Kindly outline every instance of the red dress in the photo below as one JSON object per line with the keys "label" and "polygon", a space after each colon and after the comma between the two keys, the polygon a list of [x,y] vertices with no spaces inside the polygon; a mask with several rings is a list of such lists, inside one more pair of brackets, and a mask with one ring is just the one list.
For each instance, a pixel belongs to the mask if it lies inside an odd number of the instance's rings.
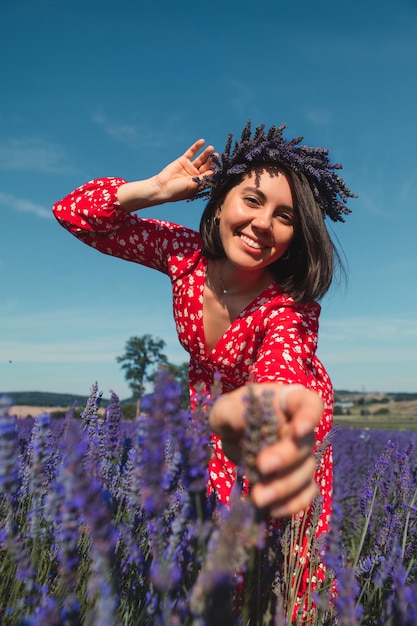
{"label": "red dress", "polygon": [[[299,383],[318,392],[323,399],[325,408],[322,420],[316,431],[316,440],[319,445],[332,427],[333,403],[333,389],[329,377],[316,355],[318,324],[320,306],[314,302],[299,306],[275,284],[271,285],[243,310],[211,351],[206,350],[203,326],[203,291],[208,260],[201,254],[200,234],[190,229],[160,220],[143,219],[120,208],[116,195],[118,187],[127,181],[117,178],[107,178],[92,181],[81,186],[53,207],[54,214],[61,224],[82,241],[104,253],[154,268],[168,275],[172,283],[174,316],[179,340],[190,356],[190,397],[195,396],[197,383],[203,383],[206,390],[210,389],[215,371],[220,373],[223,391],[227,392],[247,383],[250,377],[257,382],[273,381],[287,383]],[[220,441],[214,436],[214,453],[210,465],[209,490],[214,490],[221,502],[227,503],[235,478],[235,467],[223,454]],[[316,477],[323,503],[318,529],[320,533],[328,529],[332,495],[332,465],[331,446],[325,451]]]}

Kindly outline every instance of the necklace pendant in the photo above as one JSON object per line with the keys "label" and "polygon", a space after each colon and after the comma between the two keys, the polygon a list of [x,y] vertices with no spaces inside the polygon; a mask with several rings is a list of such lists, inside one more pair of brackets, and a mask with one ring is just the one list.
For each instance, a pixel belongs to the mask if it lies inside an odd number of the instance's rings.
{"label": "necklace pendant", "polygon": [[227,294],[228,293],[227,289],[223,289],[223,294]]}

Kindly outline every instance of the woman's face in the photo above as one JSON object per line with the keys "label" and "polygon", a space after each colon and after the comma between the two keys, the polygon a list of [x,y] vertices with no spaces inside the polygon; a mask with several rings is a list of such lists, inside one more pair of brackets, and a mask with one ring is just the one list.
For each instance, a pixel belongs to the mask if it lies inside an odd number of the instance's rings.
{"label": "woman's face", "polygon": [[226,256],[235,266],[244,269],[261,269],[271,264],[285,254],[294,236],[296,219],[292,194],[289,183],[284,173],[275,168],[250,171],[242,181],[228,192],[216,213],[216,217],[220,218],[219,230],[222,243]]}

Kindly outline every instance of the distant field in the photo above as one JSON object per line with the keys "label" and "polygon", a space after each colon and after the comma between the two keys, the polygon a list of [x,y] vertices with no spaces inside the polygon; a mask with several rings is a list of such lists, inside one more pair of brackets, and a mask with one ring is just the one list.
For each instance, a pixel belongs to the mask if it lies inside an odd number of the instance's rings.
{"label": "distant field", "polygon": [[389,415],[391,416],[370,417],[372,418],[341,416],[335,416],[334,421],[342,426],[357,428],[382,429],[387,430],[417,430],[417,418],[404,418],[399,415]]}
{"label": "distant field", "polygon": [[[339,415],[335,416],[335,423],[356,428],[373,428],[388,429],[411,430],[417,430],[417,400],[412,401],[394,402],[384,405],[378,403],[366,405],[366,408],[370,414],[366,416],[360,414],[364,406],[355,406],[350,409],[350,415]],[[20,418],[28,416],[34,417],[46,411],[50,413],[64,413],[69,410],[70,406],[60,406],[42,407],[31,405],[14,405],[10,412]],[[382,415],[376,412],[382,408],[389,409],[389,413]]]}
{"label": "distant field", "polygon": [[[346,426],[365,428],[399,429],[404,430],[417,430],[417,399],[412,401],[392,402],[385,404],[376,403],[367,405],[366,408],[370,414],[365,416],[361,414],[364,408],[363,406],[355,406],[350,409],[350,415],[341,415],[335,416],[335,421],[340,424]],[[386,408],[390,412],[386,414],[378,413],[382,408]]]}
{"label": "distant field", "polygon": [[[68,406],[65,407],[61,406],[52,406],[44,407],[25,405],[13,405],[10,410],[10,414],[15,416],[19,418],[24,418],[29,416],[34,418],[43,413],[46,412],[51,414],[56,413],[65,413],[72,407]],[[99,409],[100,414],[104,409]],[[84,409],[84,406],[78,408]]]}
{"label": "distant field", "polygon": [[64,412],[68,411],[70,407],[62,407],[58,406],[52,407],[26,406],[16,405],[11,407],[10,414],[14,415],[19,418],[23,418],[28,416],[35,417],[42,413],[46,412],[51,413],[60,412]]}

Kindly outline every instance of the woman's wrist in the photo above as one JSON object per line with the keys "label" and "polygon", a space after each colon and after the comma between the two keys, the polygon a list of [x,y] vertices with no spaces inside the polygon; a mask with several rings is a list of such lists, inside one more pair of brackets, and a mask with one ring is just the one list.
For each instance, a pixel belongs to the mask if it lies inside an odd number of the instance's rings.
{"label": "woman's wrist", "polygon": [[166,199],[162,198],[161,189],[156,180],[155,176],[148,179],[125,183],[120,186],[117,192],[117,198],[120,205],[126,212],[130,212],[165,203]]}

